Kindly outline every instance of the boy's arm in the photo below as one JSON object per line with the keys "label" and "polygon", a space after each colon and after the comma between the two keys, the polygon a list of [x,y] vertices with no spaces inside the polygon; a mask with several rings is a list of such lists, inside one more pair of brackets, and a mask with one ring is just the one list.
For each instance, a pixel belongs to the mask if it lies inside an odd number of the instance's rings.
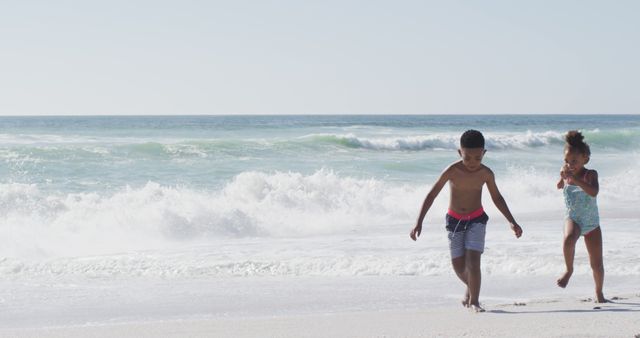
{"label": "boy's arm", "polygon": [[423,222],[427,212],[435,199],[446,183],[449,179],[451,166],[443,172],[437,182],[433,185],[431,189],[427,195],[423,203],[415,226],[412,230],[410,234],[411,239],[415,241],[420,236]]}
{"label": "boy's arm", "polygon": [[522,229],[517,223],[511,213],[503,197],[499,191],[497,186],[495,182],[495,177],[492,171],[490,169],[487,180],[487,187],[490,193],[492,200],[501,213],[503,214],[510,224],[511,229],[513,230],[518,239],[522,234]]}

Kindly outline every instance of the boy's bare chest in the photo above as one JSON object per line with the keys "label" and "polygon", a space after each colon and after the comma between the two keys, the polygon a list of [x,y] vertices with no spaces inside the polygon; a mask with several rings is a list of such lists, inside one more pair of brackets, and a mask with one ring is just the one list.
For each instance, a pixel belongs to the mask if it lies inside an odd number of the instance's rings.
{"label": "boy's bare chest", "polygon": [[485,182],[484,176],[478,173],[473,174],[457,175],[451,178],[450,183],[451,187],[457,190],[481,190]]}

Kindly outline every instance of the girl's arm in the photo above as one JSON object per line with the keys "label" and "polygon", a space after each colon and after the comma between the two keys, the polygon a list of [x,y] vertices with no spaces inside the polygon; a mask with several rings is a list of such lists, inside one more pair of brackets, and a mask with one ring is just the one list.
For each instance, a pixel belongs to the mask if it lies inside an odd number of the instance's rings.
{"label": "girl's arm", "polygon": [[584,179],[577,177],[572,177],[572,183],[580,187],[584,192],[593,197],[596,197],[599,191],[598,175],[597,171],[593,170],[587,170],[587,172]]}
{"label": "girl's arm", "polygon": [[566,165],[564,165],[561,169],[560,174],[560,178],[557,184],[557,188],[560,189],[564,188],[565,183],[564,181],[567,177],[567,170],[568,170]]}
{"label": "girl's arm", "polygon": [[514,232],[518,239],[522,234],[522,229],[517,223],[511,213],[503,197],[499,191],[497,186],[495,182],[495,177],[492,171],[489,170],[489,173],[487,181],[487,187],[490,193],[492,200],[496,206],[509,222],[511,228]]}
{"label": "girl's arm", "polygon": [[450,178],[450,171],[451,167],[448,167],[441,175],[437,182],[433,186],[427,195],[424,201],[415,226],[412,230],[410,234],[411,239],[416,240],[420,236],[423,222],[427,212],[433,203],[433,202],[446,183]]}

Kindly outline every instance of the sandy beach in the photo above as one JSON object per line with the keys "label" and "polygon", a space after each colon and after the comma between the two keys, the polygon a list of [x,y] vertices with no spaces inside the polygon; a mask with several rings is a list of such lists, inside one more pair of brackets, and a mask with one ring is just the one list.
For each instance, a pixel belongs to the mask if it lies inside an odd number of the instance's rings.
{"label": "sandy beach", "polygon": [[488,308],[486,313],[473,313],[461,307],[441,306],[416,310],[374,311],[323,314],[202,319],[198,320],[179,320],[108,324],[89,324],[78,326],[29,329],[10,329],[0,330],[1,337],[296,337],[515,337],[633,337],[640,334],[640,294],[613,296],[612,303],[596,304],[586,299],[551,299],[525,303],[497,304]]}
{"label": "sandy beach", "polygon": [[485,313],[473,313],[458,302],[464,288],[453,276],[431,277],[299,277],[277,278],[253,277],[216,280],[130,280],[58,285],[45,287],[41,285],[20,286],[4,284],[0,296],[4,309],[0,324],[0,337],[462,337],[633,337],[640,333],[640,296],[632,278],[611,277],[607,295],[611,303],[597,304],[590,298],[592,285],[588,274],[578,274],[567,289],[556,288],[551,277],[513,278],[487,276],[481,299]]}

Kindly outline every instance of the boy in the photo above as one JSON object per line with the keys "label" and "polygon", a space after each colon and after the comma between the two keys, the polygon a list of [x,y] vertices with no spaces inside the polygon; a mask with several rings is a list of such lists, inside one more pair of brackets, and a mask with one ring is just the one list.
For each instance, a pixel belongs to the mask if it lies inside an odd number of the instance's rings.
{"label": "boy", "polygon": [[449,181],[450,191],[450,201],[446,219],[453,270],[467,287],[463,305],[470,308],[476,312],[485,312],[479,303],[479,296],[481,281],[481,271],[480,267],[481,255],[484,250],[485,233],[488,217],[484,212],[481,204],[482,188],[485,183],[496,206],[509,222],[517,238],[522,235],[522,229],[516,222],[511,214],[505,201],[497,188],[493,172],[481,163],[483,157],[486,152],[484,148],[484,136],[477,130],[468,130],[462,134],[458,152],[462,159],[447,167],[425,198],[416,224],[409,236],[415,241],[420,234],[425,216],[437,196],[445,184]]}

